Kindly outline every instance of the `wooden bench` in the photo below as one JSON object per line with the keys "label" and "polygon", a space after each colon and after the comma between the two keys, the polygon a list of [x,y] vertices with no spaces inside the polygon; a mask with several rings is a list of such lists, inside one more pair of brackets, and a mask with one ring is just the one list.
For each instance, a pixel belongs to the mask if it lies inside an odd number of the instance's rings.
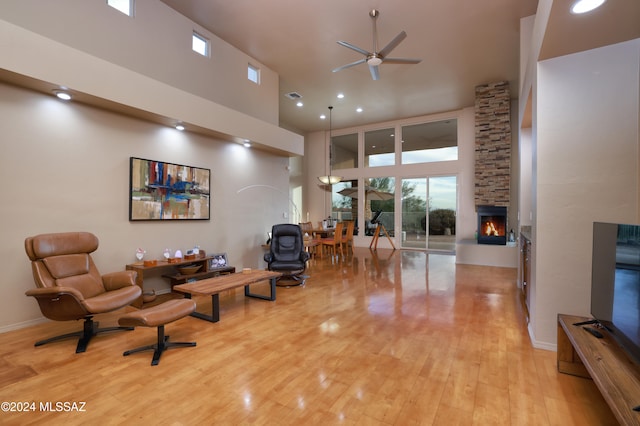
{"label": "wooden bench", "polygon": [[593,379],[618,421],[623,425],[640,425],[640,406],[640,366],[630,359],[624,351],[606,330],[602,330],[603,338],[598,338],[583,330],[583,326],[574,324],[589,320],[589,318],[559,314],[558,320],[557,368],[559,372]]}
{"label": "wooden bench", "polygon": [[[178,292],[185,294],[185,298],[190,298],[194,295],[208,296],[212,296],[212,314],[210,315],[195,311],[191,313],[191,316],[212,322],[218,322],[220,318],[219,301],[219,293],[223,291],[243,287],[245,296],[272,301],[276,300],[276,281],[282,274],[278,272],[263,270],[253,270],[205,279],[190,283],[175,285],[172,290]],[[250,285],[266,280],[270,280],[270,295],[268,296],[250,292]]]}

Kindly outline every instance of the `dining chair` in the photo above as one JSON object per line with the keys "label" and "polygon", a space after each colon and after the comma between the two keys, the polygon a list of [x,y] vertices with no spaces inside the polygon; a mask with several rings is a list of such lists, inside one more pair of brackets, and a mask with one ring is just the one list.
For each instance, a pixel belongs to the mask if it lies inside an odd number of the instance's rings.
{"label": "dining chair", "polygon": [[329,237],[320,239],[321,247],[321,257],[322,259],[325,246],[331,250],[331,254],[332,258],[336,256],[338,248],[339,249],[341,257],[343,256],[342,241],[343,243],[343,234],[344,222],[338,222],[335,227],[334,232],[332,237]]}
{"label": "dining chair", "polygon": [[346,223],[346,231],[343,237],[342,243],[345,247],[345,250],[348,255],[350,249],[353,255],[353,239],[355,227],[355,221],[350,220],[343,223]]}
{"label": "dining chair", "polygon": [[313,226],[312,222],[308,221],[309,222],[303,222],[299,223],[299,225],[303,234],[303,236],[306,234],[310,236],[312,235],[313,231]]}

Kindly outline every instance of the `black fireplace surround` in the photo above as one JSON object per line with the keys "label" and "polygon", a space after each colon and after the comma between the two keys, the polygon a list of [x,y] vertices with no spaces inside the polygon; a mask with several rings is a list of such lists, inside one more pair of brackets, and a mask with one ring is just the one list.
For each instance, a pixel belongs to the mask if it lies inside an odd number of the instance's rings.
{"label": "black fireplace surround", "polygon": [[477,209],[478,224],[477,233],[477,244],[506,245],[507,239],[507,207],[497,206],[478,206]]}

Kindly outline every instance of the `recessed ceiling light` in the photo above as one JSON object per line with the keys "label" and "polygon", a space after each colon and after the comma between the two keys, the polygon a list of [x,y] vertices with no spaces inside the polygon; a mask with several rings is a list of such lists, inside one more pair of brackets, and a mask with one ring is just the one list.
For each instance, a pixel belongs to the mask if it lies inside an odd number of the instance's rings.
{"label": "recessed ceiling light", "polygon": [[68,92],[57,90],[58,91],[54,91],[54,93],[59,99],[64,100],[69,100],[73,97]]}
{"label": "recessed ceiling light", "polygon": [[179,130],[180,131],[186,130],[185,129],[184,125],[180,124],[182,123],[179,123],[175,125],[175,129]]}
{"label": "recessed ceiling light", "polygon": [[357,109],[356,107],[356,112],[360,113],[364,110],[360,107],[358,107]]}
{"label": "recessed ceiling light", "polygon": [[601,6],[606,0],[578,0],[573,3],[570,10],[572,14],[581,14],[589,12]]}
{"label": "recessed ceiling light", "polygon": [[298,101],[296,105],[299,107],[302,107],[303,105],[303,104],[300,100],[299,103]]}
{"label": "recessed ceiling light", "polygon": [[321,120],[325,120],[326,118],[327,117],[323,114],[321,114],[320,117]]}
{"label": "recessed ceiling light", "polygon": [[249,148],[251,147],[251,143],[247,142],[244,142],[243,145],[245,148]]}
{"label": "recessed ceiling light", "polygon": [[344,98],[344,94],[343,93],[339,93],[337,96],[338,99],[342,99]]}

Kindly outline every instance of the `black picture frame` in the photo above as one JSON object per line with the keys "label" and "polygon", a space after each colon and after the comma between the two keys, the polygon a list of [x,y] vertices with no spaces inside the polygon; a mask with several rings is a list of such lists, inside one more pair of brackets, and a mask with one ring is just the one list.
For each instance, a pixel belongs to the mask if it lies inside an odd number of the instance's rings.
{"label": "black picture frame", "polygon": [[209,259],[209,270],[214,270],[228,267],[228,263],[227,254],[225,253],[216,253],[216,254],[209,255],[213,258]]}
{"label": "black picture frame", "polygon": [[200,220],[210,220],[211,192],[211,173],[210,169],[165,162],[134,157],[130,157],[129,192],[129,221]]}

